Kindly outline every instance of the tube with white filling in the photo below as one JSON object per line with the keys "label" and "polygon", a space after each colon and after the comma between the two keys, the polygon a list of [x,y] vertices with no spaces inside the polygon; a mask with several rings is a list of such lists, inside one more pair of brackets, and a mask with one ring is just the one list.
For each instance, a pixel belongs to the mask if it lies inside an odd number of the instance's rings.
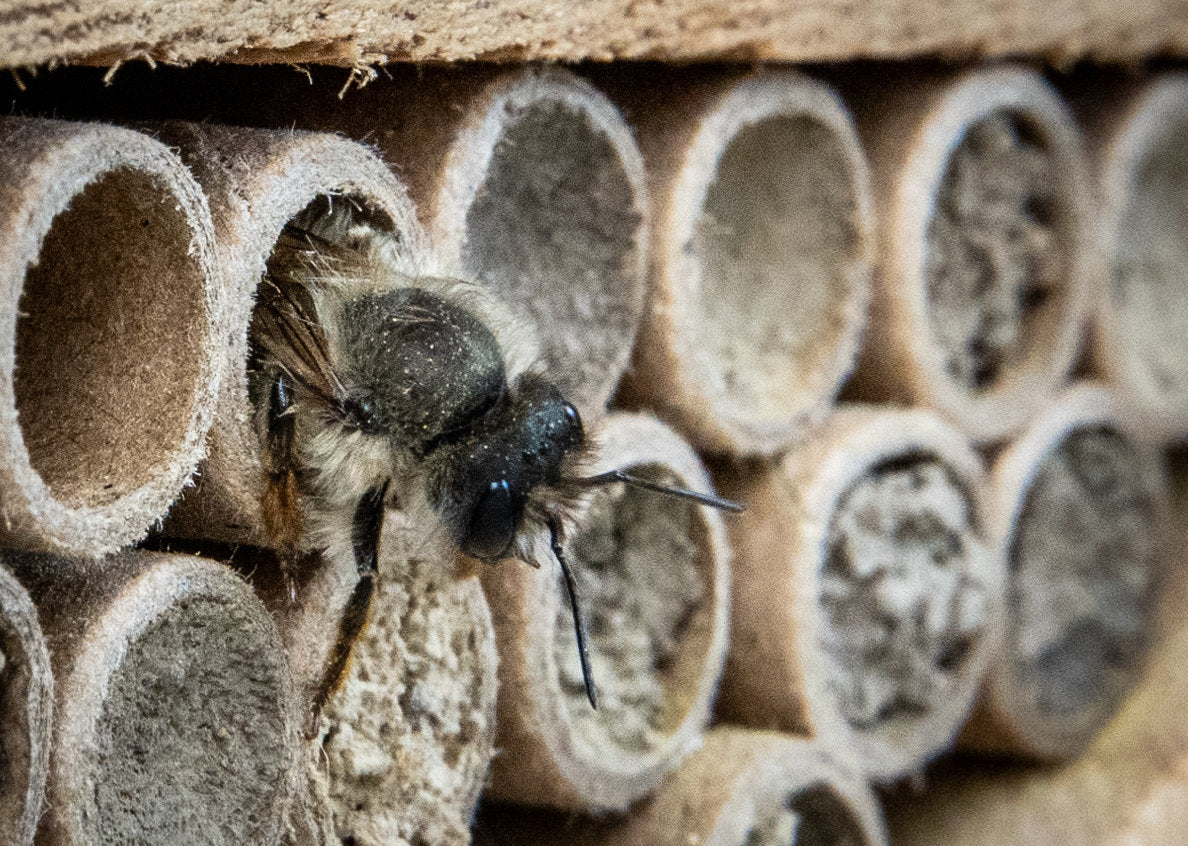
{"label": "tube with white filling", "polygon": [[729,522],[734,558],[730,649],[717,710],[723,721],[809,733],[840,754],[850,754],[873,781],[886,782],[917,771],[952,742],[968,714],[999,638],[1002,601],[1002,560],[988,532],[983,465],[961,434],[930,411],[843,406],[773,466],[720,477],[724,493],[747,504],[747,511]]}

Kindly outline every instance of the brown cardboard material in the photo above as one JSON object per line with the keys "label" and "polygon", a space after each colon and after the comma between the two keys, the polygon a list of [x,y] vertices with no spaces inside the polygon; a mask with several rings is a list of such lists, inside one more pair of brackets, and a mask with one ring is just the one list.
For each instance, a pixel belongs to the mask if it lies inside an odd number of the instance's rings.
{"label": "brown cardboard material", "polygon": [[1157,454],[1129,431],[1120,399],[1100,384],[1082,383],[1059,396],[997,459],[992,474],[990,522],[993,535],[1008,557],[1007,615],[1002,649],[989,670],[979,705],[961,740],[967,748],[1056,761],[1082,753],[1140,680],[1155,631],[1156,616],[1166,575],[1169,493]]}
{"label": "brown cardboard material", "polygon": [[6,117],[0,125],[0,303],[0,498],[4,502],[0,530],[8,546],[96,557],[138,540],[164,515],[201,459],[222,372],[221,350],[226,332],[223,278],[216,261],[208,207],[200,189],[178,158],[159,142],[134,131],[109,126]]}
{"label": "brown cardboard material", "polygon": [[37,840],[65,844],[97,844],[142,839],[159,842],[170,837],[206,842],[277,842],[282,834],[299,773],[299,719],[292,681],[276,627],[249,587],[224,565],[193,557],[127,552],[105,561],[101,576],[89,563],[36,554],[7,553],[6,561],[27,585],[42,618],[55,679],[55,721],[45,815]]}
{"label": "brown cardboard material", "polygon": [[883,846],[888,842],[879,806],[869,787],[853,768],[840,762],[813,740],[780,734],[721,726],[708,731],[702,744],[653,795],[639,802],[627,815],[577,820],[513,805],[494,806],[481,813],[475,837],[476,846],[509,846],[522,843],[565,844],[572,846],[723,846],[775,846],[794,842],[846,846]]}
{"label": "brown cardboard material", "polygon": [[823,417],[854,362],[866,315],[874,248],[871,189],[866,162],[847,108],[829,86],[790,71],[762,71],[739,76],[690,72],[653,73],[645,90],[632,77],[618,73],[614,89],[640,134],[654,199],[649,301],[625,395],[628,404],[655,408],[704,450],[733,454],[771,454],[787,445],[799,429]]}
{"label": "brown cardboard material", "polygon": [[853,398],[919,404],[938,409],[978,443],[1000,441],[1019,431],[1067,377],[1079,348],[1098,272],[1089,185],[1079,132],[1063,102],[1036,71],[1010,66],[989,66],[957,74],[905,74],[875,91],[868,86],[847,91],[870,156],[877,202],[880,268],[869,331],[849,393]]}
{"label": "brown cardboard material", "polygon": [[53,701],[53,683],[49,655],[36,611],[27,593],[5,566],[0,565],[0,819],[7,821],[0,840],[5,846],[27,846],[31,844],[42,812],[51,741]]}
{"label": "brown cardboard material", "polygon": [[[583,810],[622,810],[655,788],[694,746],[707,720],[726,645],[728,555],[722,517],[711,509],[616,485],[595,495],[566,544],[590,634],[592,668],[599,691],[599,710],[592,711],[582,684],[568,602],[562,592],[557,565],[542,538],[538,555],[540,571],[510,560],[482,574],[500,651],[498,756],[494,759],[489,795],[503,800]],[[692,450],[662,423],[643,415],[611,414],[599,436],[603,450],[591,472],[622,468],[674,477],[686,488],[709,491],[709,479]]]}
{"label": "brown cardboard material", "polygon": [[729,527],[734,550],[731,640],[717,711],[721,720],[809,734],[840,756],[850,756],[873,781],[886,782],[917,771],[952,743],[971,707],[1000,635],[1004,564],[988,533],[983,465],[961,434],[929,411],[843,406],[773,466],[720,475],[723,491],[749,506]]}

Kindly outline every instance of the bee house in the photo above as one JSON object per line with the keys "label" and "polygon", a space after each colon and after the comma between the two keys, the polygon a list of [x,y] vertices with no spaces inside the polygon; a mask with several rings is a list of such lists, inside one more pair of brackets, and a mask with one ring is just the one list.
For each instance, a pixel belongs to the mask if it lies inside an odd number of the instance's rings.
{"label": "bee house", "polygon": [[0,691],[0,846],[156,843],[312,846],[579,844],[934,846],[971,843],[1187,843],[1188,580],[1184,580],[1188,412],[1188,7],[1180,0],[1064,4],[875,0],[871,4],[498,0],[170,3],[124,0],[96,9],[13,1],[0,14]]}

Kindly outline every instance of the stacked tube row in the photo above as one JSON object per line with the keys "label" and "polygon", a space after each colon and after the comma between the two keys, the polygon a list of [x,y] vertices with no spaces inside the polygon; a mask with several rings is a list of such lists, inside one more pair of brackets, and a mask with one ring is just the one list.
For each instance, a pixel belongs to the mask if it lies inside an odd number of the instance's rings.
{"label": "stacked tube row", "polygon": [[[1172,74],[1127,94],[1125,107],[1076,119],[1055,90],[1032,69],[995,67],[950,74],[903,73],[893,86],[830,84],[791,71],[655,70],[646,87],[623,69],[434,72],[357,91],[339,103],[292,102],[279,130],[166,121],[140,132],[98,124],[4,117],[0,241],[0,486],[5,554],[0,574],[0,799],[14,842],[98,843],[185,835],[223,843],[467,842],[480,793],[488,799],[476,836],[483,842],[685,843],[885,842],[870,784],[896,784],[951,747],[1051,761],[1076,758],[1110,720],[1154,695],[1136,688],[1143,667],[1173,653],[1179,630],[1158,618],[1177,590],[1168,566],[1169,492],[1156,451],[1188,429],[1176,286],[1188,217],[1176,197],[1188,160],[1176,130],[1188,117],[1188,84]],[[398,509],[386,519],[376,596],[340,686],[314,707],[358,575],[350,558],[328,551],[300,573],[285,573],[265,531],[261,410],[251,394],[248,347],[257,289],[285,225],[339,205],[390,242],[389,259],[403,275],[470,278],[494,292],[601,444],[591,473],[623,467],[659,483],[723,492],[748,504],[741,518],[631,490],[607,489],[585,502],[568,549],[586,605],[601,708],[588,708],[557,573],[474,563]],[[1016,792],[971,778],[945,799],[977,809],[965,830],[948,815],[898,802],[894,827],[921,843],[954,842],[1008,822]],[[1073,763],[1057,783],[1063,797],[1084,788]],[[1009,798],[993,813],[982,798],[998,788]],[[220,119],[249,123],[233,104]]]}

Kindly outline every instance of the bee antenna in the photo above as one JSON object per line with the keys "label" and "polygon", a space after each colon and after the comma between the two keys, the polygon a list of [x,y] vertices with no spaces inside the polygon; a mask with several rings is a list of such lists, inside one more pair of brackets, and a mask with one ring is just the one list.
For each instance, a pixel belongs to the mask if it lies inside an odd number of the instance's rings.
{"label": "bee antenna", "polygon": [[563,551],[564,536],[562,527],[556,515],[550,513],[547,518],[547,524],[550,534],[551,548],[560,566],[569,596],[583,679],[587,696],[592,708],[597,709],[597,692],[591,667],[586,633],[574,579]]}
{"label": "bee antenna", "polygon": [[586,487],[596,487],[620,482],[675,498],[687,499],[725,512],[738,513],[745,511],[745,505],[713,495],[658,483],[630,474],[623,470],[618,469],[593,476],[573,479],[574,483]]}

